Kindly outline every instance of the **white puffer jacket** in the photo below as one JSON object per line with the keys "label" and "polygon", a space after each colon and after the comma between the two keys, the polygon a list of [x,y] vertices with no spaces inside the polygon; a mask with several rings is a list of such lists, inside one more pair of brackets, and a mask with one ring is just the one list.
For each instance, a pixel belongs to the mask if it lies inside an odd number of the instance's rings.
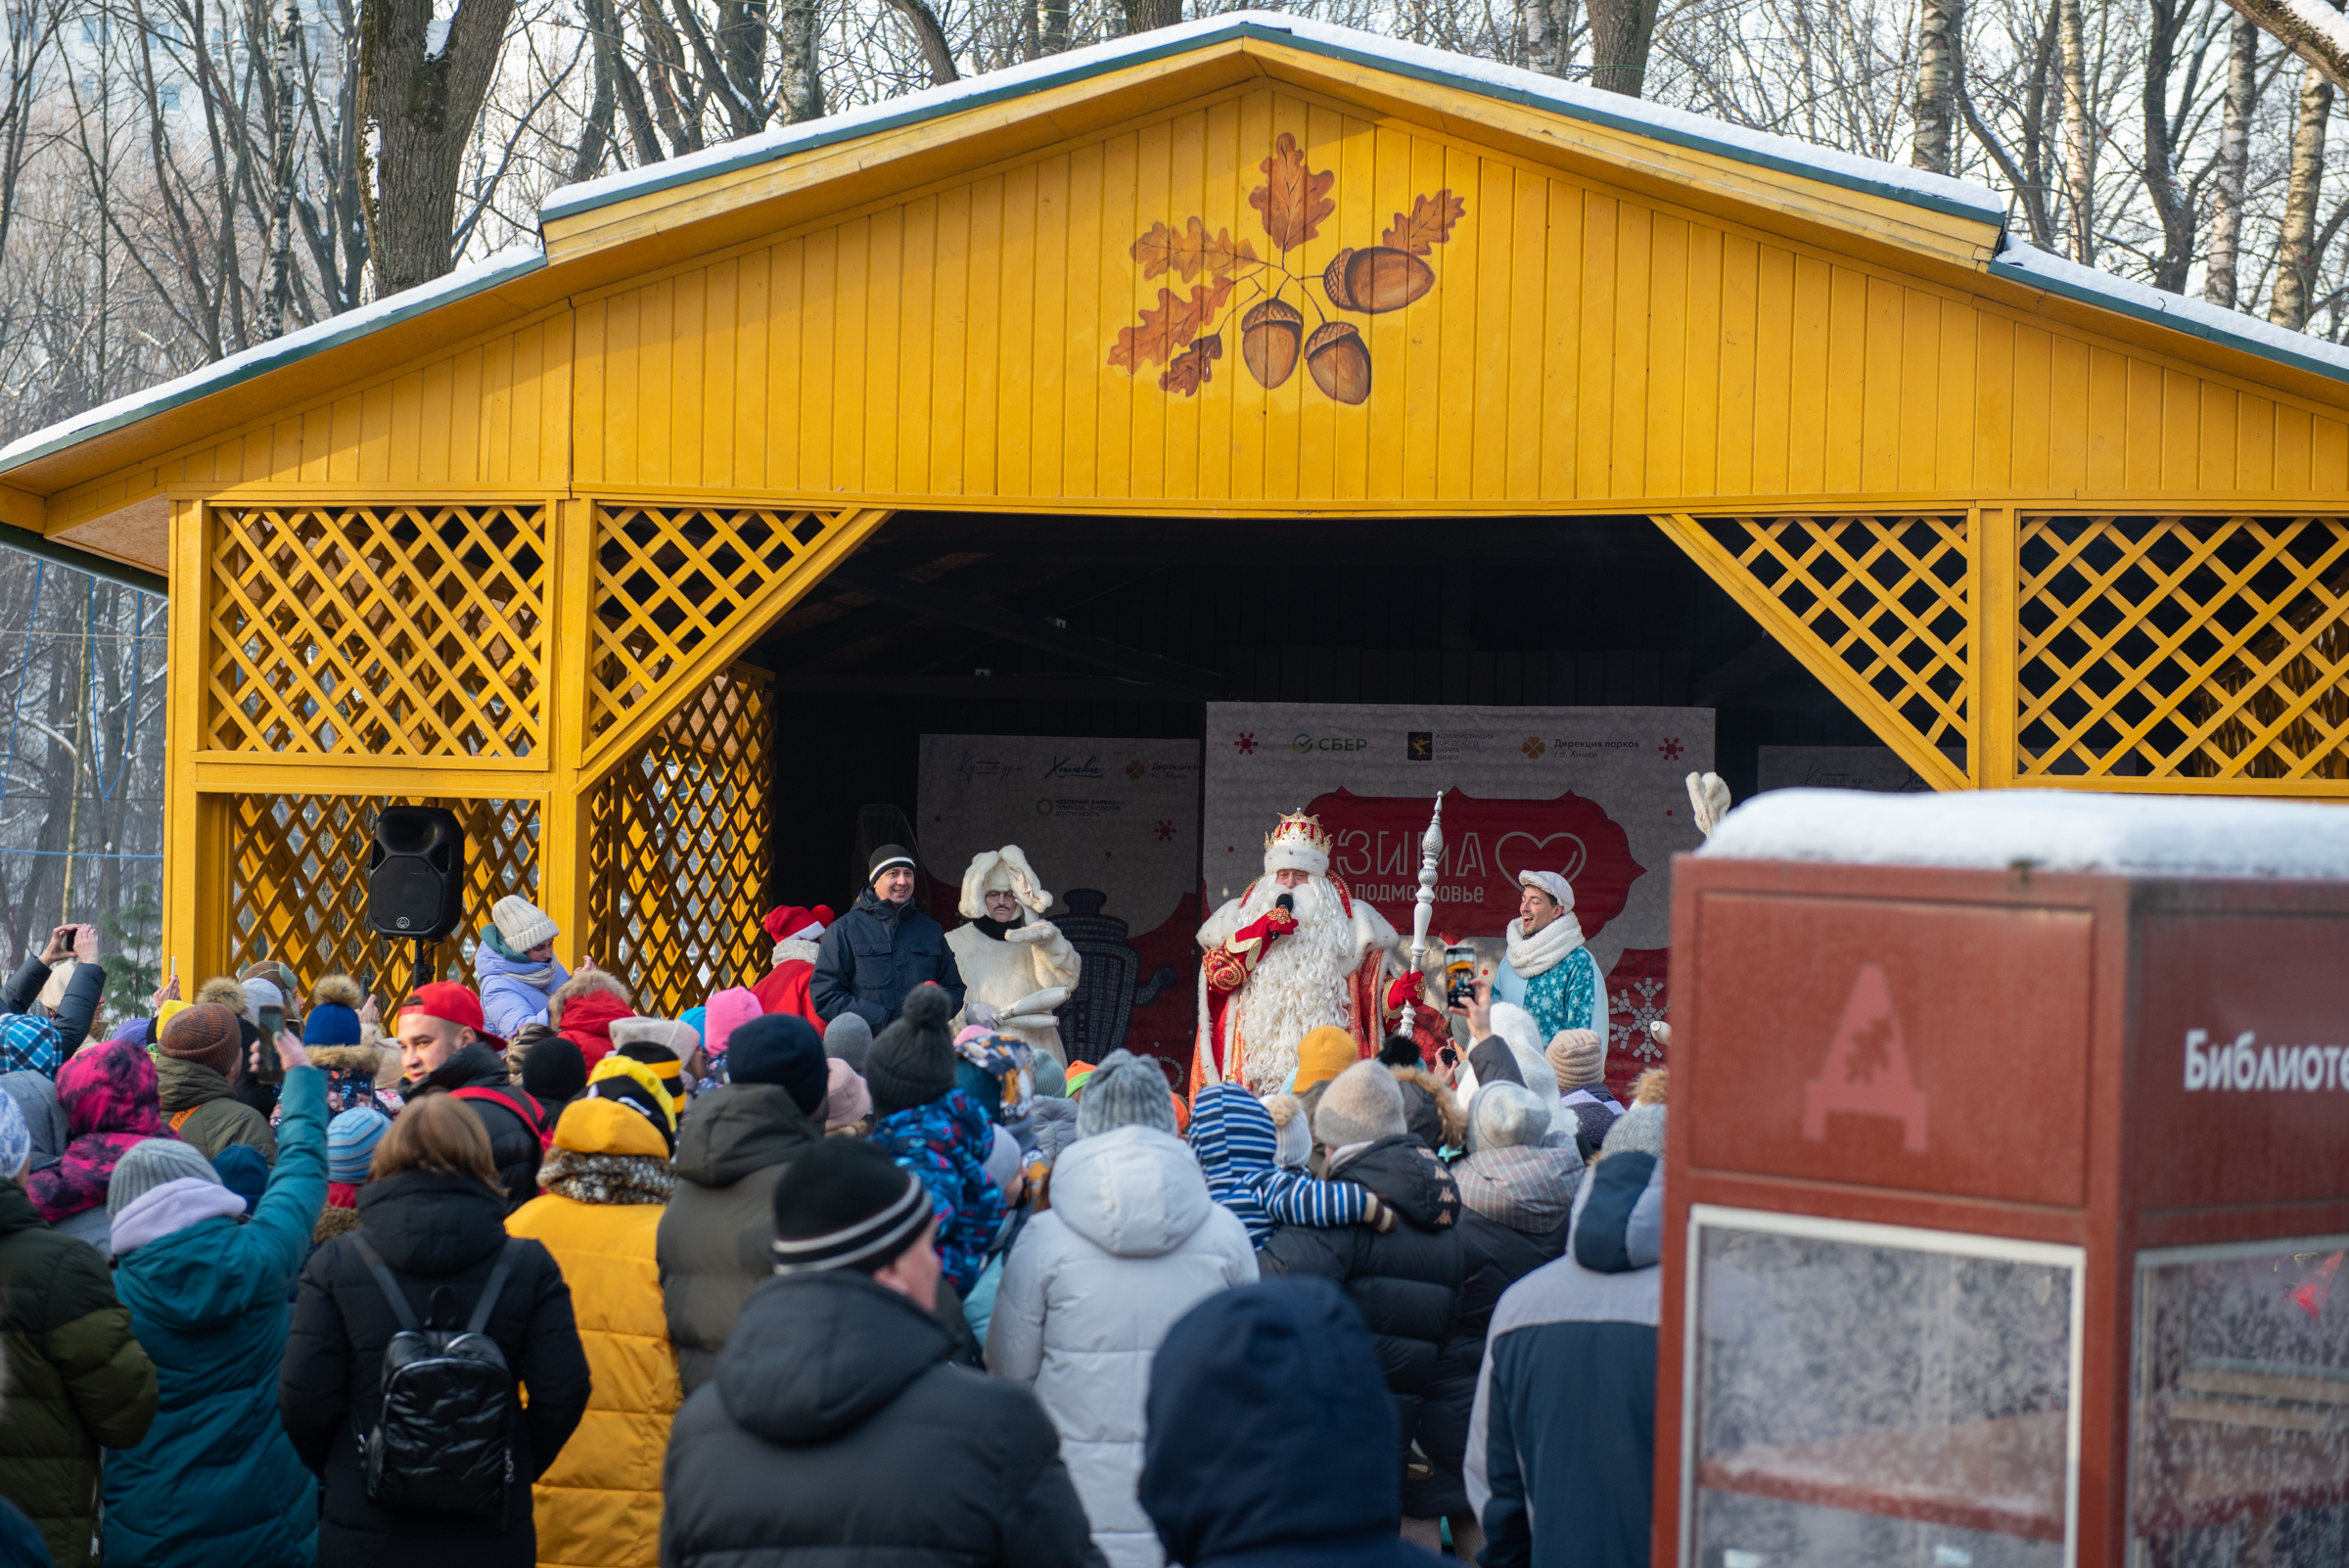
{"label": "white puffer jacket", "polygon": [[1171,1326],[1206,1296],[1258,1279],[1256,1256],[1241,1222],[1210,1198],[1204,1176],[1184,1142],[1151,1128],[1126,1127],[1073,1143],[1050,1174],[1050,1209],[1025,1226],[1004,1268],[987,1342],[986,1362],[997,1375],[1032,1386],[1059,1433],[1065,1464],[1111,1568],[1160,1568],[1164,1553],[1136,1496],[1146,1424],[1144,1408],[1152,1360]]}

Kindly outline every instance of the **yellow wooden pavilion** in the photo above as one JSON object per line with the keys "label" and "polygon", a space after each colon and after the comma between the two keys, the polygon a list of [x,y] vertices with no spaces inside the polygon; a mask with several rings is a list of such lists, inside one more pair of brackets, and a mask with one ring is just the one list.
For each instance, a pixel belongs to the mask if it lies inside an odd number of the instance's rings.
{"label": "yellow wooden pavilion", "polygon": [[[471,827],[475,894],[527,885],[585,951],[628,950],[650,997],[677,1003],[714,970],[757,973],[778,690],[745,655],[892,518],[916,516],[940,559],[964,528],[1053,530],[1062,540],[1170,539],[1233,561],[1403,521],[1440,550],[1473,522],[1564,539],[1589,519],[1666,541],[1931,784],[2338,796],[2348,791],[2349,353],[2012,246],[1991,193],[1463,59],[1279,17],[1239,13],[1085,50],[558,193],[542,211],[543,248],[512,253],[27,438],[0,454],[0,515],[16,540],[168,590],[172,600],[165,948],[196,975],[265,948],[303,969],[359,960],[366,816],[387,799],[456,803]],[[940,566],[860,589],[919,608]],[[1137,654],[1123,676],[1181,686],[1177,666]]]}

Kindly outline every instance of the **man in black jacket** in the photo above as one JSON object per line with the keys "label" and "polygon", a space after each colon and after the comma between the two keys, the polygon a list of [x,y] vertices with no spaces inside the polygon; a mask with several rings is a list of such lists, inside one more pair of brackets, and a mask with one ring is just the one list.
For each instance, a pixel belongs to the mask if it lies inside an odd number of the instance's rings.
{"label": "man in black jacket", "polygon": [[107,978],[98,958],[98,933],[93,925],[56,927],[45,949],[37,955],[28,955],[0,994],[0,1014],[35,1013],[42,995],[58,964],[71,965],[71,974],[50,1017],[58,1036],[59,1061],[69,1058],[81,1046],[92,1025]]}
{"label": "man in black jacket", "polygon": [[1100,1568],[1103,1562],[1062,1461],[1053,1425],[1027,1390],[950,1363],[951,1335],[931,1310],[940,1275],[931,1204],[923,1184],[869,1143],[826,1138],[797,1159],[775,1192],[775,1277],[755,1290],[717,1361],[715,1377],[688,1399],[675,1417],[666,1460],[661,1558],[666,1568],[863,1562],[967,1568]]}
{"label": "man in black jacket", "polygon": [[507,1188],[509,1213],[538,1195],[536,1176],[542,1153],[535,1104],[515,1087],[501,1055],[505,1042],[487,1034],[479,998],[472,990],[452,983],[435,982],[418,989],[402,1006],[395,1025],[403,1069],[399,1091],[404,1099],[438,1089],[449,1091],[470,1104],[489,1136],[493,1160]]}
{"label": "man in black jacket", "polygon": [[810,983],[810,1000],[826,1023],[848,1011],[861,1016],[875,1034],[896,1018],[907,993],[924,983],[937,984],[950,994],[953,1012],[961,1011],[965,985],[940,924],[912,904],[917,870],[912,855],[899,846],[884,845],[872,853],[867,886],[852,906],[821,938]]}

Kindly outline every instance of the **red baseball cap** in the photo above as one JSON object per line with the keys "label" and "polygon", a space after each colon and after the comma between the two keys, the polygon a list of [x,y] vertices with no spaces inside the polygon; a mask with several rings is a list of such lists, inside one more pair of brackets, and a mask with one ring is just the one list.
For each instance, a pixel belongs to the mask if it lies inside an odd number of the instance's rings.
{"label": "red baseball cap", "polygon": [[506,1050],[506,1041],[486,1031],[484,1018],[479,998],[473,990],[454,983],[434,982],[416,989],[399,1006],[398,1015],[403,1017],[410,1012],[421,1012],[431,1017],[471,1029],[484,1040],[500,1052]]}

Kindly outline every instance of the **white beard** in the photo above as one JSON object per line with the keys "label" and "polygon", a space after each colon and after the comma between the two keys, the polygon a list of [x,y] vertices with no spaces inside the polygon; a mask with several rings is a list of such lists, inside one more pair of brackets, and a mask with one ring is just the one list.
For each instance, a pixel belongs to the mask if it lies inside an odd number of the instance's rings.
{"label": "white beard", "polygon": [[1292,892],[1298,930],[1274,940],[1231,1005],[1234,1021],[1245,1042],[1244,1077],[1251,1091],[1261,1094],[1284,1091],[1295,1073],[1302,1038],[1321,1025],[1345,1026],[1348,1020],[1347,984],[1357,965],[1358,933],[1325,877],[1316,876],[1291,891],[1267,877],[1242,903],[1239,922],[1245,926],[1272,908],[1280,893]]}

